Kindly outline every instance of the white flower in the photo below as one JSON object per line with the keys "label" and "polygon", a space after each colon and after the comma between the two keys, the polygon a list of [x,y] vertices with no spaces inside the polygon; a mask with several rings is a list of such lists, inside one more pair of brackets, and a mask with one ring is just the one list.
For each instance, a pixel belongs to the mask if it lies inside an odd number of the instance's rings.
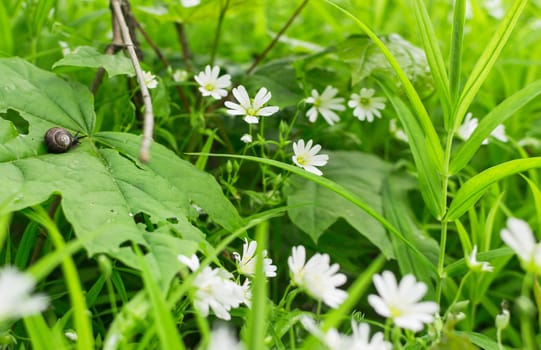
{"label": "white flower", "polygon": [[359,94],[353,93],[350,98],[348,102],[348,106],[354,109],[353,113],[355,117],[362,121],[366,120],[371,123],[375,117],[381,118],[381,114],[380,110],[383,110],[385,107],[385,103],[386,99],[383,97],[374,97],[375,90],[373,89],[361,88]]}
{"label": "white flower", "polygon": [[176,82],[181,82],[186,80],[188,76],[188,72],[186,70],[180,69],[176,69],[172,74],[172,79]]}
{"label": "white flower", "polygon": [[305,99],[305,102],[313,105],[306,113],[311,123],[315,122],[319,112],[328,123],[333,126],[334,122],[339,122],[339,116],[332,110],[345,111],[344,98],[334,98],[338,92],[338,90],[331,86],[327,86],[321,95],[314,88],[311,92],[312,96]]}
{"label": "white flower", "polygon": [[288,263],[293,283],[304,290],[311,296],[322,301],[330,307],[336,308],[347,298],[347,292],[336,288],[342,285],[346,282],[346,276],[341,273],[337,273],[340,268],[338,264],[330,265],[330,257],[326,254],[315,254],[305,264],[306,256],[305,248],[302,246],[292,247],[292,254],[288,259]]}
{"label": "white flower", "polygon": [[402,129],[397,126],[397,122],[396,119],[390,119],[389,129],[392,135],[398,140],[408,143],[409,141],[407,134]]}
{"label": "white flower", "polygon": [[74,342],[78,340],[78,336],[76,332],[72,330],[66,330],[64,333],[65,337],[69,339],[69,340]]}
{"label": "white flower", "polygon": [[[478,126],[478,119],[472,117],[472,113],[468,112],[465,117],[464,121],[457,131],[457,136],[466,142],[470,138],[473,133]],[[507,142],[508,139],[505,133],[505,129],[504,125],[500,124],[492,131],[490,135],[495,138],[503,142]],[[488,138],[483,140],[482,144],[484,145],[488,144],[489,140]]]}
{"label": "white flower", "polygon": [[233,332],[228,328],[224,326],[220,326],[212,330],[211,334],[210,341],[206,349],[209,350],[240,350],[244,349],[243,345],[239,342]]}
{"label": "white flower", "polygon": [[[256,260],[255,255],[257,247],[257,241],[248,242],[247,239],[243,245],[242,259],[239,254],[235,252],[232,254],[238,263],[238,269],[240,273],[245,275],[252,276],[255,274],[255,268]],[[272,261],[270,258],[266,258],[267,254],[267,250],[263,250],[263,261],[265,276],[270,277],[275,277],[277,268],[275,265],[272,265]]]}
{"label": "white flower", "polygon": [[13,267],[8,266],[0,269],[0,322],[13,319],[17,319],[29,315],[35,314],[44,310],[48,304],[48,298],[42,294],[30,294],[35,286],[36,282],[32,276],[22,272]]}
{"label": "white flower", "polygon": [[325,333],[317,326],[313,319],[307,316],[302,316],[300,320],[303,325],[306,329],[323,343],[331,350],[392,350],[392,344],[384,340],[383,332],[376,332],[371,339],[370,336],[370,328],[368,324],[362,323],[351,322],[352,332],[351,336],[339,333],[336,329],[332,328]]}
{"label": "white flower", "polygon": [[239,104],[228,101],[225,102],[225,106],[228,108],[227,113],[231,115],[245,115],[244,120],[249,124],[255,124],[259,123],[259,116],[270,116],[280,109],[276,106],[271,106],[263,107],[271,98],[271,92],[263,87],[259,90],[253,100],[250,98],[244,86],[240,85],[232,90],[234,96],[239,103]]}
{"label": "white flower", "polygon": [[[490,135],[495,138],[502,142],[508,142],[508,138],[505,132],[505,126],[502,124],[500,124],[492,131]],[[488,140],[484,140],[487,142],[488,144]]]}
{"label": "white flower", "polygon": [[536,243],[533,233],[527,222],[516,218],[509,218],[507,221],[507,227],[501,230],[500,234],[503,241],[513,249],[520,259],[522,267],[527,271],[539,274],[541,271],[541,243]]}
{"label": "white flower", "polygon": [[[209,307],[215,313],[217,317],[229,321],[231,317],[229,313],[230,309],[238,306],[245,301],[244,291],[243,288],[231,280],[232,275],[223,269],[206,266],[197,275],[193,281],[193,285],[196,289],[194,300],[195,307],[206,317],[209,312]],[[197,270],[200,264],[195,254],[190,258],[179,254],[178,259],[189,267],[193,271]]]}
{"label": "white flower", "polygon": [[68,43],[63,41],[58,41],[59,46],[61,47],[63,56],[66,56],[74,52],[71,48],[70,48]]}
{"label": "white flower", "polygon": [[474,271],[487,272],[492,272],[493,270],[493,266],[488,262],[481,262],[476,260],[477,250],[477,246],[475,245],[472,250],[472,251],[471,255],[467,255],[466,258],[466,262],[469,268]]}
{"label": "white flower", "polygon": [[153,89],[157,87],[158,83],[155,74],[154,76],[151,72],[143,71],[143,79],[145,84],[148,89]]}
{"label": "white flower", "polygon": [[243,292],[244,298],[243,303],[250,308],[251,308],[252,293],[250,285],[250,281],[249,279],[245,279],[244,283],[241,286]]}
{"label": "white flower", "polygon": [[485,0],[484,2],[484,6],[487,11],[489,15],[496,19],[501,19],[504,17],[505,13],[501,0]]}
{"label": "white flower", "polygon": [[423,329],[423,323],[430,323],[434,321],[434,314],[439,311],[439,305],[434,302],[418,302],[426,293],[427,287],[423,282],[416,282],[414,275],[409,274],[404,276],[398,285],[395,277],[393,273],[389,271],[384,271],[381,275],[377,274],[373,277],[374,284],[379,295],[369,295],[368,300],[370,304],[379,315],[392,319],[397,326],[414,331],[419,331]]}
{"label": "white flower", "polygon": [[462,124],[457,131],[457,136],[460,138],[465,141],[468,140],[478,126],[478,119],[476,118],[472,118],[472,113],[470,112],[469,111],[466,115]]}
{"label": "white flower", "polygon": [[200,4],[200,0],[181,0],[181,2],[182,6],[187,8],[196,6]]}
{"label": "white flower", "polygon": [[219,100],[227,95],[228,93],[226,89],[231,86],[231,76],[228,74],[219,77],[220,67],[207,65],[204,70],[194,77],[194,78],[199,85],[200,85],[199,90],[203,96],[212,96],[214,99]]}
{"label": "white flower", "polygon": [[323,166],[327,164],[329,156],[325,154],[316,154],[321,150],[321,146],[317,144],[312,147],[313,141],[309,140],[305,146],[304,140],[300,139],[299,141],[293,143],[294,156],[292,156],[293,162],[298,166],[314,174],[321,176],[322,173],[317,167]]}
{"label": "white flower", "polygon": [[253,142],[253,139],[251,135],[249,134],[243,134],[241,138],[240,139],[241,141],[245,143],[249,143]]}

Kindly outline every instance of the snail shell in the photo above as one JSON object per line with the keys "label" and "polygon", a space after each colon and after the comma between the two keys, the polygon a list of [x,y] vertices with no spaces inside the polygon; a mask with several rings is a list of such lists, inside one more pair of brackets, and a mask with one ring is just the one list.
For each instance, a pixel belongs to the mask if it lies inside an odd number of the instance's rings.
{"label": "snail shell", "polygon": [[72,136],[70,132],[63,128],[57,127],[53,127],[47,131],[44,138],[47,149],[49,153],[64,153],[68,151],[72,147],[78,143],[78,139]]}

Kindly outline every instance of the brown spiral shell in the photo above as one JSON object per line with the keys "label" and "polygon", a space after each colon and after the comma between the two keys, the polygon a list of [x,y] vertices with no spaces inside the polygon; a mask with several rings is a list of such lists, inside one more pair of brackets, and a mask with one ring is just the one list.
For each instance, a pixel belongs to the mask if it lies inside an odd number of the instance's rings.
{"label": "brown spiral shell", "polygon": [[47,131],[44,137],[45,142],[47,149],[49,153],[65,153],[78,142],[77,138],[73,137],[70,132],[63,128],[57,127],[53,127]]}

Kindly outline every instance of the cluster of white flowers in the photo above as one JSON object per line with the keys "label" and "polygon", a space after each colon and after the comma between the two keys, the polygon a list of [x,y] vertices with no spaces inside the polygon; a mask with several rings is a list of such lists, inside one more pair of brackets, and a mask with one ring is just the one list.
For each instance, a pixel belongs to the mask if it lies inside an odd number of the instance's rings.
{"label": "cluster of white flowers", "polygon": [[41,312],[48,306],[49,300],[44,294],[31,294],[36,284],[35,278],[25,273],[19,271],[13,267],[3,267],[0,271],[0,322],[17,319],[23,317]]}
{"label": "cluster of white flowers", "polygon": [[318,327],[313,319],[307,316],[302,316],[301,322],[305,328],[317,338],[331,350],[341,350],[345,349],[352,350],[392,350],[392,344],[384,340],[384,336],[382,332],[377,332],[370,338],[370,326],[365,323],[357,323],[353,321],[351,322],[352,334],[350,335],[341,334],[336,329],[332,328],[325,332],[324,332]]}
{"label": "cluster of white flowers", "polygon": [[314,298],[323,302],[330,307],[336,308],[347,298],[347,292],[337,288],[346,283],[346,277],[343,273],[338,273],[339,266],[337,263],[330,265],[330,258],[328,254],[316,254],[306,261],[306,252],[303,246],[292,247],[292,254],[288,259],[288,265],[290,270],[292,282],[297,286],[301,288]]}
{"label": "cluster of white flowers", "polygon": [[[209,308],[215,313],[217,317],[229,321],[231,317],[229,313],[230,309],[238,307],[241,303],[250,303],[246,299],[244,289],[232,280],[232,275],[224,269],[220,268],[212,268],[207,266],[195,276],[193,284],[196,289],[194,300],[195,307],[200,311],[203,316],[209,315]],[[196,271],[200,267],[200,262],[196,255],[189,257],[182,255],[178,256],[179,261],[189,267],[192,272]]]}
{"label": "cluster of white flowers", "polygon": [[[314,89],[311,92],[311,96],[305,99],[306,103],[312,104],[312,107],[308,110],[306,114],[310,122],[316,122],[319,113],[331,126],[341,118],[333,111],[345,111],[344,98],[336,97],[338,90],[331,86],[326,86],[321,96],[318,91]],[[362,121],[372,122],[374,117],[381,118],[381,112],[385,107],[385,98],[374,96],[376,90],[362,87],[358,93],[353,93],[348,102],[348,106],[353,109],[353,115]]]}
{"label": "cluster of white flowers", "polygon": [[[466,142],[470,138],[473,133],[478,126],[478,118],[473,118],[472,113],[467,113],[462,124],[457,131],[457,136]],[[492,131],[490,135],[495,138],[502,142],[507,142],[508,140],[507,135],[506,137],[505,129],[504,125],[500,124]],[[482,144],[484,145],[488,144],[489,140],[488,138],[483,140]]]}
{"label": "cluster of white flowers", "polygon": [[[213,311],[217,317],[226,320],[231,318],[229,311],[243,304],[251,307],[251,295],[250,282],[247,278],[242,285],[238,284],[232,280],[233,275],[222,268],[212,268],[206,265],[195,277],[193,284],[196,290],[194,298],[194,305],[200,311],[203,316],[208,316],[209,309]],[[238,269],[239,273],[252,277],[255,272],[255,260],[257,245],[256,241],[249,242],[246,240],[243,246],[243,252],[242,257],[236,252],[233,254],[238,263]],[[183,255],[179,255],[178,260],[193,272],[199,269],[200,265],[200,261],[196,255],[189,257]],[[272,264],[272,260],[266,257],[267,252],[263,251],[264,272],[267,277],[275,277],[277,267]]]}

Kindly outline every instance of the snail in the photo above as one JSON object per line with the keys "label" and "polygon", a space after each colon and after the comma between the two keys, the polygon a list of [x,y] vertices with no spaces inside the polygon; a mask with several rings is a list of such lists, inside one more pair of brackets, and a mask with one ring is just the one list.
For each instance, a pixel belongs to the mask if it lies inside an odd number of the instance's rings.
{"label": "snail", "polygon": [[44,137],[45,142],[47,149],[49,153],[64,153],[79,143],[79,139],[82,137],[78,137],[78,132],[74,137],[70,132],[63,128],[57,127],[53,127],[47,131]]}

